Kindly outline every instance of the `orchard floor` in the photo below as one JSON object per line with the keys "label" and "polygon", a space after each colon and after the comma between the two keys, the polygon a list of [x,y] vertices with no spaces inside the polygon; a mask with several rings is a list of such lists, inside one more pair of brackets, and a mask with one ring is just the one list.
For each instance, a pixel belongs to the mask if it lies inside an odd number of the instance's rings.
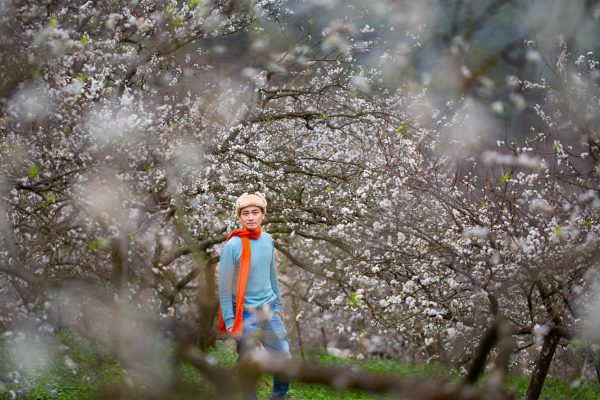
{"label": "orchard floor", "polygon": [[[122,364],[106,352],[87,341],[63,332],[55,337],[60,350],[60,354],[51,354],[43,364],[36,367],[32,354],[18,354],[20,348],[12,346],[12,340],[0,335],[0,399],[21,399],[25,400],[52,399],[84,400],[101,399],[206,399],[216,400],[214,389],[191,365],[184,365],[180,367],[181,387],[176,395],[167,394],[169,362],[158,360],[153,366],[154,374],[150,378]],[[436,364],[411,364],[390,360],[372,359],[359,361],[337,358],[317,350],[305,356],[311,361],[325,364],[350,366],[376,373],[396,374],[400,377],[442,377],[452,380],[459,380],[461,375]],[[319,385],[292,383],[289,395],[290,400],[369,399],[391,399],[394,397],[349,390],[336,390]],[[600,385],[583,383],[579,381],[568,382],[548,378],[540,399],[600,399]],[[220,342],[209,354],[221,366],[229,367],[235,365],[235,353],[231,343]],[[528,382],[528,377],[512,376],[508,388],[515,393],[517,399],[524,397]],[[271,377],[263,377],[259,384],[259,399],[268,399],[271,383]]]}

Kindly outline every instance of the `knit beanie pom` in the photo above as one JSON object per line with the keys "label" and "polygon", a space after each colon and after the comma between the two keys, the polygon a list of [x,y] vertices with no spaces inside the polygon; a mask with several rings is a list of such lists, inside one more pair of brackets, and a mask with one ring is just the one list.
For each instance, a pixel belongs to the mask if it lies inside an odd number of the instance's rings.
{"label": "knit beanie pom", "polygon": [[236,213],[239,217],[242,209],[249,206],[256,206],[262,209],[262,210],[266,215],[267,202],[264,194],[257,192],[253,193],[255,194],[250,194],[246,193],[242,194],[236,201],[235,205]]}

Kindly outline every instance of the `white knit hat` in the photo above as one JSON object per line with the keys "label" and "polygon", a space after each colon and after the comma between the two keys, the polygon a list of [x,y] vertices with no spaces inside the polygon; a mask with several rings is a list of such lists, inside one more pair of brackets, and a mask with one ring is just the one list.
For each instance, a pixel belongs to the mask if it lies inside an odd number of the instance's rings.
{"label": "white knit hat", "polygon": [[253,193],[255,194],[250,194],[246,193],[242,194],[236,201],[235,206],[237,216],[239,217],[242,209],[249,206],[256,206],[262,209],[262,210],[266,215],[267,202],[264,194],[257,192]]}

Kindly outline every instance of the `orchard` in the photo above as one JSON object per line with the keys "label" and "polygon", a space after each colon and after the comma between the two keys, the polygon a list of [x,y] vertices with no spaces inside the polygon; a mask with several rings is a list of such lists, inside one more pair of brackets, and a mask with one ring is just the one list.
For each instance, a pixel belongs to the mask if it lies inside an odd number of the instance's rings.
{"label": "orchard", "polygon": [[[256,383],[263,374],[283,374],[293,382],[314,383],[418,399],[513,398],[506,385],[511,375],[528,376],[527,399],[539,399],[548,375],[579,385],[597,384],[600,378],[600,46],[600,3],[593,1],[411,1],[264,0],[116,1],[3,1],[0,5],[0,325],[4,374],[43,371],[62,359],[59,337],[72,334],[94,347],[94,360],[112,359],[147,383],[144,398],[183,398],[180,367],[184,362],[211,384],[220,398],[232,398],[248,382]],[[220,367],[209,354],[223,341],[217,334],[219,254],[229,232],[239,227],[233,204],[242,192],[264,192],[269,204],[263,228],[273,236],[293,360],[275,360],[259,356],[242,361],[233,370]],[[436,364],[457,372],[460,383],[427,384],[414,380],[303,361],[316,348],[346,360],[381,358],[419,364]],[[64,361],[76,373],[77,363]]]}

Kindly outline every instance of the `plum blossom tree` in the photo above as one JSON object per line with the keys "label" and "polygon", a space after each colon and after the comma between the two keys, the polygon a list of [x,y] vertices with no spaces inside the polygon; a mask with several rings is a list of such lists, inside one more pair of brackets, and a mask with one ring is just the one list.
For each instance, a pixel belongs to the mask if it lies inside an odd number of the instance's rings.
{"label": "plum blossom tree", "polygon": [[[170,331],[182,345],[180,356],[192,362],[225,392],[237,386],[190,344],[206,349],[214,343],[215,285],[219,247],[236,224],[231,202],[244,191],[263,190],[270,201],[265,228],[276,237],[285,290],[294,305],[290,328],[300,343],[323,343],[330,351],[357,355],[382,354],[465,365],[479,356],[475,344],[482,338],[506,335],[514,338],[513,362],[534,373],[528,398],[537,398],[557,345],[582,335],[598,287],[593,284],[598,264],[598,65],[591,53],[574,59],[569,53],[578,43],[573,33],[552,60],[533,42],[524,42],[538,25],[498,39],[492,49],[476,45],[490,34],[490,21],[500,24],[516,12],[504,1],[491,1],[478,8],[469,2],[438,2],[427,12],[420,3],[351,2],[335,11],[337,1],[292,4],[280,1],[145,1],[0,3],[2,52],[15,55],[0,63],[1,236],[0,261],[3,329],[74,330],[100,341],[106,328],[115,353],[129,366],[147,372],[148,360],[164,348],[156,345],[155,332]],[[429,398],[438,392],[405,392],[402,385],[352,375],[357,387]],[[308,369],[290,377],[311,382],[335,382],[335,372]],[[512,347],[497,338],[479,352],[486,356],[495,342],[509,355]],[[469,398],[469,385],[451,392],[455,398]],[[273,373],[272,366],[255,361],[249,368]],[[466,382],[472,385],[480,372],[475,361]],[[438,34],[426,28],[437,20],[447,30]],[[528,134],[509,138],[502,125]],[[587,20],[583,5],[572,20]],[[539,8],[533,5],[525,14],[539,17]],[[157,385],[168,391],[169,383],[156,377]],[[500,370],[508,365],[508,355],[498,362]],[[450,9],[452,20],[438,19]],[[542,345],[537,359],[532,345]]]}
{"label": "plum blossom tree", "polygon": [[[372,320],[378,322],[379,334],[393,331],[400,345],[410,346],[429,356],[462,363],[473,358],[472,343],[499,314],[511,321],[519,358],[527,370],[531,366],[533,376],[527,398],[538,397],[557,344],[581,336],[596,289],[598,242],[598,183],[597,162],[598,140],[593,133],[594,116],[578,112],[583,102],[586,112],[598,106],[597,85],[582,83],[594,81],[596,61],[582,57],[576,62],[560,53],[555,81],[536,83],[520,80],[517,87],[527,96],[540,91],[547,95],[532,107],[539,119],[531,129],[534,134],[521,141],[498,140],[499,150],[486,150],[481,157],[474,156],[458,162],[452,155],[458,150],[466,151],[465,142],[442,137],[458,129],[484,129],[492,123],[481,125],[483,113],[469,101],[459,110],[456,118],[447,122],[432,134],[420,174],[402,168],[400,159],[395,159],[394,167],[379,175],[386,183],[403,182],[387,193],[383,185],[377,192],[381,206],[366,224],[358,217],[354,221],[371,240],[361,238],[363,263],[355,262],[341,282],[360,282],[353,293],[330,298],[332,305],[350,312],[353,331],[350,336],[358,342],[362,336],[367,337]],[[542,344],[535,362],[523,351],[536,343]],[[344,323],[339,330],[352,332]]]}

